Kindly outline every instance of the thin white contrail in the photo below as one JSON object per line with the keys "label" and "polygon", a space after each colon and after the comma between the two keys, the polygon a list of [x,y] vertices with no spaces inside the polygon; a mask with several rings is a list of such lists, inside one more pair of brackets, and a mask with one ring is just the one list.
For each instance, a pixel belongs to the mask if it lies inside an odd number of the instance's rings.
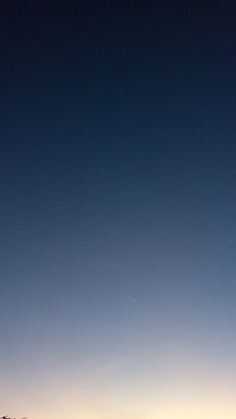
{"label": "thin white contrail", "polygon": [[125,295],[125,298],[131,302],[135,304],[138,304],[138,300],[133,297],[129,295]]}

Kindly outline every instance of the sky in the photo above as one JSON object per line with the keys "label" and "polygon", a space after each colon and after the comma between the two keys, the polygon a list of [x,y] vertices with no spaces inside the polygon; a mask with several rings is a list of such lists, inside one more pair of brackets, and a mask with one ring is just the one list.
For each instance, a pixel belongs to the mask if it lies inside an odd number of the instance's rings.
{"label": "sky", "polygon": [[1,90],[0,94],[0,414],[20,418],[26,416],[30,419],[144,419],[232,419],[236,417],[236,335],[235,322],[236,310],[235,225],[236,183],[235,159],[236,153],[236,63],[235,36],[236,8],[233,2],[210,2],[88,1],[9,0],[0,5]]}

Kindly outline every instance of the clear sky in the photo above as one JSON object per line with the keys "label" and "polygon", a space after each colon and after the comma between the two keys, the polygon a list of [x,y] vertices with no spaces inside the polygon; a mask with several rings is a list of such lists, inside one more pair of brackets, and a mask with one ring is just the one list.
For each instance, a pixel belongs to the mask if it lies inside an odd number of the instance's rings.
{"label": "clear sky", "polygon": [[236,8],[233,2],[213,2],[203,6],[193,2],[105,1],[65,1],[23,0],[2,2],[0,8],[1,83],[0,96],[0,366],[0,416],[4,414],[32,419],[123,419],[236,419],[236,328],[235,225],[236,87]]}

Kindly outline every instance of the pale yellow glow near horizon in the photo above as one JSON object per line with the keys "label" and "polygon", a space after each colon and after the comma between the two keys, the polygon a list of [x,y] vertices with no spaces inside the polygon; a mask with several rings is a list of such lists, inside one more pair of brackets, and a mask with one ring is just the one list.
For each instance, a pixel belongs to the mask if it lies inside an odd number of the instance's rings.
{"label": "pale yellow glow near horizon", "polygon": [[204,362],[200,369],[200,360],[193,357],[184,356],[185,362],[168,365],[167,358],[163,370],[155,369],[155,363],[150,361],[153,368],[143,370],[149,362],[134,364],[128,359],[121,362],[115,361],[99,368],[95,368],[83,375],[76,372],[67,373],[62,367],[50,370],[48,365],[47,372],[34,376],[34,380],[19,381],[14,378],[0,385],[1,405],[1,415],[6,414],[19,418],[26,416],[30,419],[96,419],[236,419],[236,404],[235,395],[236,383],[235,370],[232,365],[231,371],[224,366],[214,363],[207,367]]}
{"label": "pale yellow glow near horizon", "polygon": [[[233,388],[226,390],[221,384],[217,385],[212,383],[212,389],[200,388],[173,388],[169,389],[165,388],[160,396],[156,393],[156,401],[153,392],[150,398],[145,393],[142,398],[139,393],[135,402],[135,388],[133,392],[133,398],[130,403],[125,394],[115,394],[107,399],[105,395],[101,398],[94,396],[80,397],[79,391],[71,391],[67,388],[56,389],[49,391],[45,394],[29,394],[28,402],[24,394],[24,400],[16,400],[12,407],[18,418],[28,414],[29,419],[64,419],[69,416],[72,419],[182,419],[235,419],[236,415],[236,404]],[[10,414],[12,412],[2,412]]]}

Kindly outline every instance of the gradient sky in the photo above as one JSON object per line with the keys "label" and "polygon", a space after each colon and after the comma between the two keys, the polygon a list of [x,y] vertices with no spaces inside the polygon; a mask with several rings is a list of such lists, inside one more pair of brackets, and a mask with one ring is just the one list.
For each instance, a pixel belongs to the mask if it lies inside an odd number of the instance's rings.
{"label": "gradient sky", "polygon": [[236,8],[231,1],[207,3],[204,7],[192,2],[82,1],[19,0],[2,2],[0,8],[1,77],[0,171],[0,416],[4,414],[32,419],[117,419],[236,419],[236,329],[235,224],[236,184],[235,167],[236,145]]}

